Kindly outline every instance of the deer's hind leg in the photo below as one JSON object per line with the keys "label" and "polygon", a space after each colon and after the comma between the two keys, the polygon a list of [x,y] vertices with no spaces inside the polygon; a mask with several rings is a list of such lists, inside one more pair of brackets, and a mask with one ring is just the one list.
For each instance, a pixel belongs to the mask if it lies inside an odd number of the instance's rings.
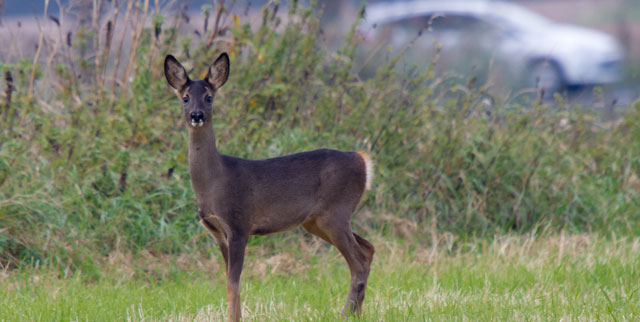
{"label": "deer's hind leg", "polygon": [[365,254],[367,258],[369,266],[371,265],[375,251],[375,247],[367,240],[355,233],[353,233],[354,237],[356,240],[361,249]]}
{"label": "deer's hind leg", "polygon": [[336,247],[346,260],[349,266],[351,274],[351,280],[350,287],[345,306],[342,313],[344,318],[348,314],[361,314],[370,267],[373,258],[374,248],[372,244],[361,237],[353,233],[349,222],[350,216],[343,221],[335,219],[340,218],[346,218],[336,216],[332,218],[324,217],[318,219],[312,225],[308,224],[304,226],[308,231],[328,241]]}
{"label": "deer's hind leg", "polygon": [[308,232],[314,235],[319,237],[325,241],[331,244],[333,244],[332,242],[326,234],[317,226],[316,219],[312,219],[312,220],[307,221],[302,224],[303,228]]}

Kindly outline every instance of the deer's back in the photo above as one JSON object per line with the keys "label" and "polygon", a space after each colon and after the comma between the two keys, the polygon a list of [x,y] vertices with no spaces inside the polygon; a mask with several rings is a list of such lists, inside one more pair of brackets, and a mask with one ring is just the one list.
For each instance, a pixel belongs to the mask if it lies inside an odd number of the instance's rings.
{"label": "deer's back", "polygon": [[227,183],[223,189],[228,189],[224,194],[227,201],[235,195],[244,196],[238,207],[246,210],[251,219],[253,233],[264,234],[285,230],[296,226],[313,216],[321,214],[330,208],[341,207],[350,215],[357,205],[365,187],[366,173],[364,162],[356,152],[345,152],[327,149],[322,149],[262,160],[247,160],[223,155],[223,162],[228,171]]}

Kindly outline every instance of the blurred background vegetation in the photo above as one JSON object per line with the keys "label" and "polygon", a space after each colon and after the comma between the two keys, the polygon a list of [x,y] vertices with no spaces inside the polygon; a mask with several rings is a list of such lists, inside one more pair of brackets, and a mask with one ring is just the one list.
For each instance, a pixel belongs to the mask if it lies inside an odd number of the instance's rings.
{"label": "blurred background vegetation", "polygon": [[[63,7],[41,13],[35,47],[26,48],[16,21],[4,22],[2,43],[7,45],[0,64],[0,266],[46,263],[82,270],[93,270],[114,251],[157,256],[206,253],[213,243],[196,221],[196,206],[186,161],[187,134],[180,116],[180,103],[163,78],[162,62],[166,54],[174,54],[188,69],[192,78],[199,78],[222,50],[231,56],[231,76],[214,101],[214,127],[220,152],[254,160],[322,147],[369,151],[377,164],[373,189],[366,194],[354,220],[355,230],[387,239],[406,240],[421,248],[436,244],[446,237],[461,241],[513,232],[528,234],[543,231],[595,232],[605,235],[637,235],[640,231],[640,101],[614,110],[608,103],[601,109],[572,104],[558,94],[552,103],[533,98],[525,102],[508,97],[497,97],[487,105],[487,89],[473,77],[454,84],[437,72],[437,58],[424,68],[402,71],[396,68],[403,56],[390,57],[370,78],[361,79],[353,69],[359,42],[355,29],[359,21],[357,11],[336,50],[325,44],[320,21],[323,5],[275,2],[243,7],[232,1],[217,1],[217,6],[203,5],[196,15],[183,6],[148,1],[112,1],[84,8],[83,19],[71,20]],[[286,234],[252,238],[252,242],[280,248],[310,237],[298,229]]]}

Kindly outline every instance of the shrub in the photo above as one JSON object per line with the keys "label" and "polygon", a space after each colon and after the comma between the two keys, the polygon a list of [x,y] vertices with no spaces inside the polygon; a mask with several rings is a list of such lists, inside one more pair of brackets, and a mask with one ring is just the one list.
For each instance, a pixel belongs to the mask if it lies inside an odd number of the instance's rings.
{"label": "shrub", "polygon": [[[395,68],[400,56],[378,67],[375,77],[361,81],[352,70],[357,44],[353,27],[340,50],[331,53],[317,39],[320,29],[313,5],[300,8],[294,0],[286,14],[278,14],[278,3],[263,8],[260,23],[251,26],[247,17],[232,15],[227,26],[219,19],[198,37],[183,35],[188,28],[179,11],[175,18],[154,14],[152,26],[143,25],[146,9],[127,9],[131,21],[113,21],[119,25],[135,26],[129,57],[115,46],[131,33],[120,33],[107,42],[99,41],[100,28],[80,33],[84,45],[94,40],[94,61],[85,47],[52,53],[52,64],[42,65],[26,60],[0,65],[6,90],[0,118],[0,263],[28,264],[44,260],[85,270],[115,249],[135,252],[144,249],[154,254],[205,251],[212,243],[200,231],[186,160],[186,132],[180,117],[179,102],[169,89],[161,72],[164,56],[171,52],[193,69],[191,77],[196,79],[222,50],[231,55],[231,79],[214,100],[214,128],[221,152],[247,158],[263,158],[321,147],[369,151],[377,162],[373,191],[365,195],[356,228],[426,243],[434,233],[450,232],[462,237],[487,236],[506,231],[530,232],[543,229],[637,234],[639,228],[640,152],[640,104],[630,107],[623,121],[605,125],[593,111],[557,102],[553,108],[534,102],[526,108],[504,100],[487,109],[483,94],[470,83],[466,86],[453,84],[433,73],[433,65],[415,73],[401,73]],[[259,240],[274,243],[283,238],[297,238],[298,232]],[[29,90],[32,71],[36,79],[33,94]]]}

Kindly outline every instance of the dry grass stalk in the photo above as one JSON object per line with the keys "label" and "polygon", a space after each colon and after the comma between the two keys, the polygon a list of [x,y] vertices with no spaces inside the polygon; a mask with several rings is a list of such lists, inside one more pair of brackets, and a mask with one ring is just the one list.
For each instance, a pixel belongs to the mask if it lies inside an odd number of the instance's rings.
{"label": "dry grass stalk", "polygon": [[[51,52],[47,61],[46,67],[44,68],[43,73],[42,79],[48,79],[47,75],[52,69],[50,68],[53,63],[54,60],[57,56],[59,47],[61,43],[58,39],[54,44],[53,46],[53,50]],[[60,84],[56,82],[52,82],[51,86],[55,86],[58,87],[62,86]]]}
{"label": "dry grass stalk", "polygon": [[[158,47],[158,43],[160,35],[160,32],[157,28],[155,31],[155,37],[153,37],[153,44],[150,49],[149,57],[146,70],[148,71],[150,69],[154,59],[155,53]],[[158,15],[160,14],[160,7],[159,0],[155,0],[154,2],[155,8],[155,14]],[[134,74],[138,74],[137,73],[138,70],[136,65],[136,69],[134,70]],[[155,20],[154,23],[155,25]]]}
{"label": "dry grass stalk", "polygon": [[94,35],[93,38],[93,47],[95,52],[94,56],[95,64],[95,69],[96,85],[100,85],[101,65],[99,51],[99,13],[101,5],[101,0],[93,0],[92,23],[92,27]]}
{"label": "dry grass stalk", "polygon": [[[59,16],[58,35],[59,41],[61,45],[61,49],[63,56],[62,58],[70,69],[72,78],[69,83],[69,91],[72,92],[74,88],[78,88],[78,78],[76,72],[75,66],[72,57],[72,47],[71,40],[72,34],[70,30],[66,34],[66,38],[63,34],[61,26],[65,26],[65,10],[60,0],[55,0],[59,8]],[[70,8],[66,8],[67,12]]]}
{"label": "dry grass stalk", "polygon": [[218,32],[219,26],[219,24],[224,6],[225,0],[221,0],[219,4],[215,1],[214,0],[214,4],[216,7],[216,14],[214,22],[214,27],[209,39],[207,42],[207,48],[211,47]]}
{"label": "dry grass stalk", "polygon": [[[55,87],[58,89],[64,86],[58,82],[53,82],[49,79],[48,74],[53,70],[51,67],[58,56],[58,51],[62,45],[62,49],[64,52],[64,41],[62,36],[61,27],[63,23],[63,8],[59,0],[56,1],[59,7],[59,18],[52,15],[48,16],[49,20],[55,23],[58,31],[58,39],[56,39],[53,45],[53,48],[50,52],[49,56],[46,61],[47,61],[46,66],[43,70],[43,74],[41,79],[50,81],[47,84],[48,86]],[[48,44],[45,38],[43,42],[44,47]]]}
{"label": "dry grass stalk", "polygon": [[[41,27],[38,44],[34,58],[29,84],[28,94],[32,96],[33,84],[35,76],[36,67],[42,46],[44,37],[44,29],[45,28]],[[47,17],[47,15],[49,0],[45,0],[45,4],[43,16],[43,21],[45,21]]]}
{"label": "dry grass stalk", "polygon": [[135,62],[137,49],[141,36],[144,27],[144,23],[147,19],[149,3],[149,0],[145,0],[144,5],[142,11],[142,19],[138,20],[139,16],[138,5],[136,5],[136,17],[135,22],[136,26],[132,31],[132,42],[131,47],[130,54],[127,66],[125,70],[125,74],[123,75],[122,84],[123,88],[127,87],[131,70]]}
{"label": "dry grass stalk", "polygon": [[[102,89],[106,81],[106,73],[108,57],[109,55],[113,37],[117,22],[117,18],[119,11],[119,4],[118,0],[114,0],[113,7],[114,5],[114,9],[112,17],[107,24],[106,33],[105,46],[103,51],[102,62],[102,68],[98,86]],[[99,95],[101,98],[102,94],[102,90],[100,90]]]}
{"label": "dry grass stalk", "polygon": [[113,95],[115,95],[117,78],[121,55],[122,55],[122,49],[124,44],[124,40],[126,33],[127,24],[126,23],[129,19],[134,1],[128,1],[127,9],[126,10],[124,20],[125,24],[123,28],[122,33],[118,47],[117,54],[114,64],[114,69],[112,77],[112,82],[111,86]]}

